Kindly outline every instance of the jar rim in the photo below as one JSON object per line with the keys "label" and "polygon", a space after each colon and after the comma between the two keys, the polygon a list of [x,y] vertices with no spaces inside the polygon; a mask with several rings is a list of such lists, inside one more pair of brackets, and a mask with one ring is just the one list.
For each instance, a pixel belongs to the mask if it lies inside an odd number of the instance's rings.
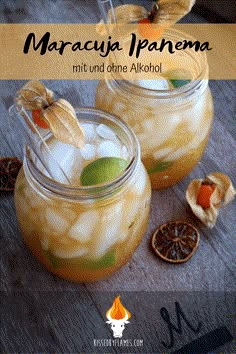
{"label": "jar rim", "polygon": [[[167,99],[177,98],[184,95],[188,96],[194,90],[199,90],[203,86],[207,86],[208,82],[208,67],[207,56],[205,52],[195,52],[189,48],[184,51],[185,55],[189,56],[194,60],[199,60],[198,65],[199,70],[196,76],[188,83],[182,86],[171,89],[166,90],[162,90],[152,89],[137,85],[131,80],[127,80],[123,79],[121,75],[117,78],[113,78],[113,80],[106,79],[111,83],[112,82],[116,87],[126,91],[133,94],[142,96],[150,98]],[[196,39],[190,35],[182,31],[174,29],[168,28],[166,32],[168,36],[168,39],[174,39],[179,40],[179,36],[184,36],[184,38],[190,41],[196,41]]]}
{"label": "jar rim", "polygon": [[131,149],[132,155],[129,164],[121,175],[111,181],[91,186],[71,186],[54,180],[46,175],[37,167],[32,158],[32,151],[28,145],[26,145],[24,163],[24,167],[36,183],[39,184],[42,189],[50,193],[71,199],[82,199],[80,200],[94,199],[109,196],[111,192],[114,192],[114,189],[117,190],[128,181],[135,171],[140,160],[140,146],[137,138],[133,131],[123,120],[112,114],[112,115],[104,111],[90,107],[74,108],[78,118],[83,115],[88,115],[83,120],[87,122],[93,122],[95,118],[97,122],[102,119],[103,121],[112,122],[112,124],[120,129],[125,134]]}

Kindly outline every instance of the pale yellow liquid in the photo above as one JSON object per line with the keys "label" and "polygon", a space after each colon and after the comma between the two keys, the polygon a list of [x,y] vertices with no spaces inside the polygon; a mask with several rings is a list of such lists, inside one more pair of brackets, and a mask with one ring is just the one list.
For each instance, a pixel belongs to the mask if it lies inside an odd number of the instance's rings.
{"label": "pale yellow liquid", "polygon": [[[186,104],[179,105],[175,106],[175,103],[169,101],[165,102],[143,97],[136,97],[127,93],[122,93],[118,90],[112,91],[105,81],[100,81],[97,88],[96,99],[96,107],[116,115],[121,118],[132,127],[138,138],[141,145],[142,155],[142,160],[150,176],[152,187],[157,189],[167,187],[172,185],[179,181],[189,173],[201,158],[209,138],[213,114],[213,105],[211,93],[208,88],[200,95],[194,98]],[[156,166],[159,166],[159,172],[152,172]]]}
{"label": "pale yellow liquid", "polygon": [[94,281],[109,276],[127,262],[140,242],[147,226],[148,220],[151,191],[149,179],[143,166],[141,163],[131,180],[116,193],[114,192],[108,199],[85,202],[66,199],[44,192],[26,178],[22,168],[18,176],[15,189],[15,202],[18,220],[24,241],[36,258],[46,266],[49,271],[61,277],[74,281]]}

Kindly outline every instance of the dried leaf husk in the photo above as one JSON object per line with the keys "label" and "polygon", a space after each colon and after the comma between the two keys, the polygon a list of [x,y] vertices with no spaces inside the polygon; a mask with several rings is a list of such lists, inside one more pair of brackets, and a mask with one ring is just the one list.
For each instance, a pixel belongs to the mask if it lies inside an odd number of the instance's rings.
{"label": "dried leaf husk", "polygon": [[0,158],[0,191],[13,191],[15,186],[15,182],[20,169],[23,163],[16,158],[4,157],[6,158]]}
{"label": "dried leaf husk", "polygon": [[[136,21],[145,17],[147,17],[148,13],[146,9],[144,7],[137,5],[125,4],[127,5],[122,5],[115,8],[115,14],[117,22],[118,23],[131,23],[134,21]],[[111,14],[108,15],[111,16]]]}
{"label": "dried leaf husk", "polygon": [[53,93],[52,91],[47,89],[40,81],[39,81],[34,80],[27,83],[17,92],[18,96],[16,98],[16,104],[23,106],[25,110],[31,110],[42,109],[50,105],[53,101]]}
{"label": "dried leaf husk", "polygon": [[[138,5],[134,5],[128,4],[119,6],[114,8],[117,23],[123,23],[125,24],[135,22],[145,18],[149,17],[152,23],[158,24],[165,28],[170,26],[177,22],[183,17],[188,14],[191,10],[196,1],[197,0],[157,0],[156,3],[151,10],[150,13],[143,7]],[[97,26],[97,32],[102,35],[106,34],[106,28],[102,19]],[[110,9],[107,18],[107,23],[112,23],[112,13]]]}
{"label": "dried leaf husk", "polygon": [[158,0],[156,5],[155,4],[151,13],[152,22],[158,24],[165,26],[169,26],[177,22],[183,17],[190,12],[192,8],[196,1],[197,0]]}
{"label": "dried leaf husk", "polygon": [[224,206],[233,201],[235,194],[235,190],[231,181],[229,177],[228,176],[218,172],[216,172],[214,173],[209,175],[206,180],[216,185],[221,196],[221,205]]}
{"label": "dried leaf husk", "polygon": [[[41,110],[41,116],[48,124],[50,129],[56,138],[65,143],[73,145],[80,148],[84,145],[84,133],[77,120],[75,110],[69,102],[63,99],[54,100],[52,91],[48,89],[39,81],[34,80],[27,83],[18,91],[18,95],[16,99],[16,104],[22,106],[27,111]],[[33,132],[37,132],[33,129],[33,124],[29,124],[23,111],[22,115]]]}
{"label": "dried leaf husk", "polygon": [[45,109],[43,109],[41,115],[46,120],[49,125],[50,129],[56,138],[65,143],[73,145],[79,148],[83,147],[84,141],[84,134],[77,120],[75,111],[71,104],[67,101],[63,99],[59,99],[53,102],[50,106]]}
{"label": "dried leaf husk", "polygon": [[[138,5],[126,4],[125,5],[121,5],[114,8],[115,18],[116,16],[116,22],[119,24],[126,24],[131,23],[148,16],[148,11],[143,7]],[[106,27],[104,23],[104,20],[102,20],[96,25],[96,30],[99,34],[103,35],[107,34]],[[110,9],[108,12],[107,19],[107,23],[112,23],[112,13]]]}
{"label": "dried leaf husk", "polygon": [[[221,173],[217,172],[209,175],[204,179],[196,179],[191,182],[188,187],[186,191],[186,198],[193,212],[207,227],[211,228],[215,225],[219,213],[219,209],[224,206],[231,202],[234,198],[235,194],[235,190],[229,177]],[[210,198],[210,208],[204,208],[200,205],[197,202],[198,195],[202,184],[214,184],[215,188]]]}

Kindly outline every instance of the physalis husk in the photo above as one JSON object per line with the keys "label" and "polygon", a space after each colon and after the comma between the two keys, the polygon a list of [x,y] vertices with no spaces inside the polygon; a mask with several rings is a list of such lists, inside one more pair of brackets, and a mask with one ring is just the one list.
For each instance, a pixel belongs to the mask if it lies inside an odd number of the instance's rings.
{"label": "physalis husk", "polygon": [[[190,12],[196,0],[156,0],[156,2],[149,13],[144,7],[137,5],[127,4],[118,6],[114,8],[115,19],[117,24],[125,24],[134,22],[149,18],[151,23],[160,24],[163,28],[167,28],[177,22],[183,17]],[[96,29],[98,33],[102,35],[106,34],[106,27],[102,19],[97,25]],[[113,15],[112,10],[109,10],[106,21],[108,23],[113,23]]]}
{"label": "physalis husk", "polygon": [[22,106],[26,110],[34,111],[40,109],[41,111],[40,115],[43,120],[48,124],[51,131],[56,138],[61,141],[75,146],[76,147],[81,148],[84,144],[84,135],[83,131],[78,122],[75,111],[71,104],[67,101],[63,99],[53,100],[53,92],[47,89],[41,82],[37,81],[30,81],[25,85],[18,91],[18,95],[16,99],[16,104]]}
{"label": "physalis husk", "polygon": [[[186,198],[193,212],[206,226],[211,228],[215,225],[218,215],[220,208],[226,205],[231,202],[234,198],[235,194],[235,190],[229,177],[219,172],[216,172],[209,175],[204,179],[194,179],[189,185],[186,191]],[[199,204],[199,194],[203,185],[210,185],[215,187],[212,188],[212,192],[209,198],[209,207],[205,207]]]}
{"label": "physalis husk", "polygon": [[152,22],[155,23],[159,24],[164,26],[164,27],[172,25],[177,22],[183,17],[189,13],[194,5],[196,0],[157,0],[152,10],[151,15],[153,14]]}

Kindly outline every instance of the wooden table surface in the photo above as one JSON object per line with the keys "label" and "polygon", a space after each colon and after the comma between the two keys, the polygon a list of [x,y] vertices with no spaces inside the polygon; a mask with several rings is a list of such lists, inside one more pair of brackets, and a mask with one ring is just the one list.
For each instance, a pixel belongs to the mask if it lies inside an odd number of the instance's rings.
{"label": "wooden table surface", "polygon": [[[163,191],[153,191],[149,226],[142,242],[130,261],[119,271],[111,277],[100,282],[85,284],[76,284],[58,278],[47,272],[33,257],[22,242],[17,223],[12,193],[0,193],[0,231],[1,253],[1,288],[2,294],[6,292],[47,291],[53,294],[71,291],[83,294],[83,301],[97,306],[104,292],[131,294],[139,292],[164,292],[174,294],[178,292],[235,292],[235,237],[236,233],[235,202],[221,210],[216,226],[212,229],[205,228],[193,215],[185,199],[185,191],[188,184],[193,178],[202,178],[211,172],[220,171],[228,175],[236,187],[235,162],[235,131],[236,85],[235,81],[211,81],[210,86],[213,95],[215,112],[213,127],[208,145],[202,159],[188,177],[176,185]],[[100,17],[95,1],[53,0],[49,1],[39,0],[37,4],[37,10],[34,1],[0,1],[0,23],[57,23],[97,22]],[[170,220],[188,220],[198,227],[201,237],[199,249],[191,260],[181,265],[174,265],[166,263],[157,258],[150,248],[150,239],[157,226]],[[8,109],[12,104],[15,93],[22,85],[24,81],[0,81],[0,156],[17,156],[22,159],[22,140],[18,133],[17,124],[9,118]],[[74,105],[89,106],[94,105],[94,99],[97,82],[93,81],[43,81],[48,86],[60,96],[64,96]],[[30,329],[17,341],[12,340],[16,333],[10,338],[8,332],[4,332],[0,338],[5,343],[1,350],[6,351],[50,351],[50,346],[42,346],[36,350],[32,343],[27,348],[22,344],[31,334]],[[91,347],[82,346],[78,348],[71,346],[61,336],[60,343],[54,346],[54,350],[68,352],[86,350]],[[30,306],[31,312],[25,315],[26,327],[27,322],[38,309],[38,302],[31,303],[30,297],[25,297],[26,306]],[[202,23],[208,20],[193,12],[184,21]],[[81,343],[85,343],[86,329],[81,336]],[[105,300],[108,304],[113,300],[112,295],[109,300]],[[47,336],[44,334],[43,344]],[[55,344],[55,338],[50,341]],[[124,3],[122,0],[115,3]]]}

